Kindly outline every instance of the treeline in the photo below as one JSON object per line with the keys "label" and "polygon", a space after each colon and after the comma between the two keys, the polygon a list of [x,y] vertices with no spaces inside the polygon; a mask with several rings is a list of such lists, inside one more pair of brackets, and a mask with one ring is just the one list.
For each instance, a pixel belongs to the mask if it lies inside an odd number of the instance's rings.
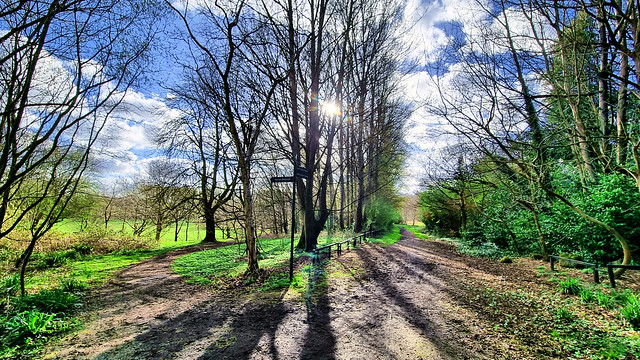
{"label": "treeline", "polygon": [[[149,168],[143,180],[127,193],[101,196],[103,221],[107,227],[113,208],[128,214],[119,216],[139,234],[150,225],[157,239],[164,226],[197,216],[205,225],[206,241],[216,241],[215,230],[220,224],[237,223],[246,237],[249,274],[258,271],[256,235],[261,227],[277,233],[287,231],[290,209],[290,187],[269,183],[270,176],[291,176],[294,165],[308,169],[309,177],[296,179],[296,203],[302,217],[300,247],[311,250],[327,220],[357,232],[369,226],[386,226],[397,216],[395,184],[404,152],[401,132],[411,109],[400,97],[405,44],[400,40],[403,9],[401,1],[381,0],[255,2],[251,1],[182,2],[134,0],[123,2],[9,2],[0,7],[4,32],[0,37],[2,108],[0,163],[0,239],[9,240],[18,231],[29,234],[29,243],[18,261],[23,281],[25,269],[36,244],[59,220],[69,217],[81,193],[88,193],[93,159],[109,146],[104,129],[110,116],[119,111],[128,89],[146,75],[150,53],[159,43],[175,39],[182,78],[175,83],[162,85],[171,88],[172,109],[179,109],[179,116],[168,116],[155,140],[166,153]],[[178,23],[170,35],[158,28]]]}
{"label": "treeline", "polygon": [[400,99],[401,64],[404,45],[401,38],[402,2],[384,0],[372,2],[358,0],[342,1],[321,0],[266,3],[245,1],[205,3],[192,7],[169,6],[182,25],[179,34],[190,47],[190,57],[183,69],[184,81],[172,88],[177,97],[174,105],[182,110],[182,117],[168,120],[158,139],[171,158],[186,166],[187,175],[198,187],[198,204],[206,223],[208,240],[213,240],[216,218],[231,198],[237,196],[240,201],[248,251],[249,273],[258,270],[255,215],[258,209],[273,216],[273,230],[286,229],[288,185],[269,183],[271,177],[293,176],[294,165],[308,169],[308,179],[296,178],[296,205],[301,211],[302,225],[299,247],[309,251],[315,247],[319,233],[329,219],[340,227],[360,231],[378,221],[374,215],[385,211],[397,201],[395,185],[403,155],[402,130],[410,108]]}
{"label": "treeline", "polygon": [[458,60],[447,69],[453,73],[439,78],[440,98],[427,104],[432,113],[445,121],[446,135],[451,145],[442,152],[442,161],[432,168],[427,188],[420,197],[425,225],[431,229],[459,236],[470,246],[492,252],[505,250],[520,254],[537,253],[546,258],[548,254],[569,253],[600,264],[619,260],[624,264],[630,264],[640,244],[640,163],[638,127],[639,98],[638,2],[609,1],[535,1],[491,1],[489,6],[479,6],[478,16],[466,25],[478,31],[445,49]]}

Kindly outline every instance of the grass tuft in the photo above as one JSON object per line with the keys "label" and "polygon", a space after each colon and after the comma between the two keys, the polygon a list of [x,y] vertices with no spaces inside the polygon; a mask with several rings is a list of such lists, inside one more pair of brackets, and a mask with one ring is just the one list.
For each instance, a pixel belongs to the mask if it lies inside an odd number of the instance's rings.
{"label": "grass tuft", "polygon": [[621,308],[620,313],[625,321],[635,330],[640,330],[640,296],[636,294],[630,294],[626,300],[626,304]]}
{"label": "grass tuft", "polygon": [[582,287],[580,283],[580,280],[576,278],[569,278],[567,279],[559,282],[560,287],[563,294],[574,295],[578,295],[582,292]]}

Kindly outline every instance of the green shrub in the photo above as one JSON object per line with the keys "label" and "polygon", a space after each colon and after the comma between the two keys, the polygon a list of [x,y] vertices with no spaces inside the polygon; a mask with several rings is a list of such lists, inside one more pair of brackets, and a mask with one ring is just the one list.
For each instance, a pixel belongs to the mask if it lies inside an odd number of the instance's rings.
{"label": "green shrub", "polygon": [[612,289],[611,294],[612,300],[616,303],[620,305],[624,305],[627,304],[634,295],[629,289],[619,291],[613,290]]}
{"label": "green shrub", "polygon": [[640,330],[640,296],[634,294],[630,294],[627,298],[626,304],[621,308],[620,312],[622,316],[625,320],[630,325],[636,330]]}
{"label": "green shrub", "polygon": [[86,283],[78,280],[74,278],[61,279],[59,288],[63,291],[67,293],[79,293],[84,291],[90,286]]}
{"label": "green shrub", "polygon": [[573,320],[574,316],[574,314],[568,309],[564,307],[560,307],[556,309],[556,314],[555,314],[558,319],[562,321],[568,321],[566,322]]}
{"label": "green shrub", "polygon": [[495,243],[487,242],[480,244],[474,246],[469,244],[464,241],[461,241],[458,247],[459,251],[475,257],[485,257],[493,259],[499,259],[503,257],[507,251],[498,247]]}
{"label": "green shrub", "polygon": [[567,279],[559,282],[560,287],[562,293],[572,295],[578,295],[580,294],[582,290],[582,286],[580,284],[580,280],[575,278],[569,278]]}
{"label": "green shrub", "polygon": [[366,207],[366,218],[374,228],[386,230],[391,229],[392,225],[401,221],[401,217],[399,211],[391,204],[383,199],[377,198],[368,203]]}
{"label": "green shrub", "polygon": [[59,267],[65,264],[68,261],[61,251],[55,251],[57,252],[46,253],[39,257],[35,263],[34,261],[34,265],[39,268],[50,268]]}
{"label": "green shrub", "polygon": [[17,273],[7,276],[3,277],[0,281],[0,291],[2,296],[11,296],[16,294],[20,287],[20,275]]}
{"label": "green shrub", "polygon": [[591,289],[588,289],[584,288],[580,291],[579,296],[581,300],[584,304],[588,304],[592,303],[596,300],[596,296],[594,294]]}
{"label": "green shrub", "polygon": [[82,243],[77,243],[73,245],[72,244],[72,249],[79,254],[84,255],[88,255],[92,253],[93,249],[93,248],[90,244]]}
{"label": "green shrub", "polygon": [[[591,185],[585,189],[574,189],[570,187],[581,183],[566,172],[561,172],[552,177],[558,188],[564,189],[564,193],[574,205],[603,222],[612,226],[633,245],[637,245],[640,238],[640,209],[637,205],[640,201],[640,195],[633,181],[621,174],[599,174],[598,183]],[[565,205],[555,202],[552,211],[541,213],[541,220],[547,224],[549,246],[557,251],[577,252],[584,255],[585,261],[603,264],[620,258],[621,253],[618,243],[614,237],[604,229],[586,220]]]}
{"label": "green shrub", "polygon": [[612,309],[615,307],[615,303],[612,297],[612,296],[601,291],[596,291],[595,294],[596,300],[598,304],[599,305],[608,309]]}
{"label": "green shrub", "polygon": [[36,294],[28,294],[22,297],[13,298],[12,306],[16,312],[32,310],[38,310],[44,312],[63,314],[68,314],[73,312],[80,305],[80,301],[76,295],[68,293],[59,288],[52,290],[43,290]]}
{"label": "green shrub", "polygon": [[4,345],[10,347],[27,344],[38,338],[54,332],[56,328],[55,314],[45,313],[35,309],[18,312],[16,315],[9,317],[4,321],[4,328],[2,334]]}

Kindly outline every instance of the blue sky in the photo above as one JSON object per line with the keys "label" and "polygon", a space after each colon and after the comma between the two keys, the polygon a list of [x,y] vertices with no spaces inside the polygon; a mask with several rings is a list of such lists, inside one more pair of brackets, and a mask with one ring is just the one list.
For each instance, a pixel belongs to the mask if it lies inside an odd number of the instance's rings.
{"label": "blue sky", "polygon": [[[433,1],[408,0],[405,15],[405,23],[410,29],[405,32],[407,41],[411,46],[412,51],[411,55],[420,66],[409,76],[405,79],[405,98],[415,103],[417,108],[407,126],[407,139],[413,154],[406,163],[406,174],[403,186],[403,192],[415,192],[426,170],[424,164],[437,156],[440,149],[450,144],[451,139],[434,137],[434,130],[445,126],[441,120],[425,112],[420,105],[436,94],[434,76],[439,76],[446,88],[446,81],[452,81],[457,64],[451,60],[444,60],[441,51],[453,40],[463,43],[467,36],[472,36],[477,31],[469,21],[482,15],[482,10],[475,0],[453,0]],[[166,83],[179,79],[180,71],[168,49],[179,50],[183,45],[179,43],[167,43],[165,49],[160,49],[155,65],[157,71],[152,76],[152,80],[139,87],[127,91],[122,105],[110,119],[98,152],[99,168],[103,170],[102,180],[105,184],[114,182],[118,178],[129,178],[144,171],[146,165],[151,159],[162,156],[153,143],[153,136],[165,118],[179,115],[178,111],[170,107],[170,94],[166,90]],[[433,70],[435,62],[441,65],[438,70]]]}

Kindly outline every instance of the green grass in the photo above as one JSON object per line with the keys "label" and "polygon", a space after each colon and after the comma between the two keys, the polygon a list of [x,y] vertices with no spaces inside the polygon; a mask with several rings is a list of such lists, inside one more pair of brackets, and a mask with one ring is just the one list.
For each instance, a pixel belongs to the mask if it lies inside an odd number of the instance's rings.
{"label": "green grass", "polygon": [[[200,243],[197,226],[191,223],[187,242],[184,238],[186,228],[184,225],[179,242],[174,240],[173,231],[164,231],[159,243],[155,243],[151,249],[122,250],[107,254],[98,255],[84,254],[74,248],[67,250],[34,254],[28,275],[27,290],[31,292],[54,287],[65,279],[72,278],[82,282],[94,285],[100,285],[109,279],[117,271],[140,261],[174,250],[194,245]],[[56,225],[57,231],[78,232],[80,225],[78,221],[64,221]],[[122,221],[110,221],[110,229],[113,222],[113,229],[121,227]],[[217,236],[221,241],[225,240],[222,231],[217,230]],[[204,237],[204,228],[200,228],[200,237]]]}
{"label": "green grass", "polygon": [[379,244],[383,246],[388,246],[393,244],[398,241],[401,237],[400,230],[398,226],[394,225],[392,229],[382,235],[382,237],[378,238],[373,238],[369,239],[370,242]]}
{"label": "green grass", "polygon": [[[187,254],[176,259],[172,264],[172,268],[175,272],[188,278],[188,281],[195,283],[208,284],[212,283],[216,277],[222,277],[237,276],[245,272],[247,264],[245,251],[246,247],[244,243],[229,246]],[[289,250],[290,242],[286,239],[264,239],[259,241],[259,266],[263,269],[285,266],[288,262],[289,256]]]}
{"label": "green grass", "polygon": [[[205,236],[205,227],[203,223],[191,222],[189,225],[189,231],[187,232],[186,222],[182,222],[179,229],[177,243],[185,243],[192,244],[200,242]],[[81,233],[81,225],[80,221],[71,219],[66,219],[56,224],[51,230],[66,234]],[[127,236],[133,236],[133,231],[130,225],[121,220],[109,220],[108,230],[120,233]],[[174,232],[175,228],[175,224],[170,224],[161,232],[161,243],[176,242]],[[155,236],[155,228],[149,227],[143,234],[144,236],[151,237]],[[216,228],[216,238],[220,240],[225,239],[226,235],[222,230]],[[89,226],[104,227],[104,223],[99,222]],[[231,231],[231,237],[235,237],[235,233]]]}
{"label": "green grass", "polygon": [[583,289],[579,279],[575,278],[567,278],[567,279],[559,282],[560,288],[562,293],[570,295],[579,295]]}
{"label": "green grass", "polygon": [[402,225],[405,229],[411,232],[417,237],[424,240],[428,240],[429,239],[429,235],[428,235],[423,232],[424,228],[424,226],[416,225]]}

